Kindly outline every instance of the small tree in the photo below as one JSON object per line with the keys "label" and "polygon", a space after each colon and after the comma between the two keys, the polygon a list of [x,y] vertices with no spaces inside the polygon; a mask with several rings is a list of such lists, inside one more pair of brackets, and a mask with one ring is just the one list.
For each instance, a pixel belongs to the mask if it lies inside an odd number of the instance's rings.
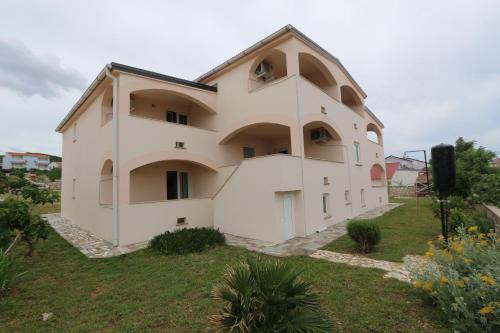
{"label": "small tree", "polygon": [[61,179],[61,169],[59,168],[52,168],[47,174],[47,175],[51,181],[54,181],[58,179]]}
{"label": "small tree", "polygon": [[[22,197],[10,198],[0,202],[0,225],[6,226],[10,229],[11,233],[18,233],[19,237],[28,245],[28,256],[32,256],[36,242],[40,239],[44,239],[48,236],[49,228],[48,224],[37,214],[33,214],[33,208],[37,205],[49,203],[53,203],[59,199],[59,194],[45,189],[40,189],[32,184],[21,188]],[[5,235],[6,239],[10,235]]]}
{"label": "small tree", "polygon": [[277,261],[259,261],[247,260],[247,262],[227,269],[223,284],[215,287],[213,291],[213,296],[224,303],[224,307],[217,316],[212,317],[212,322],[216,327],[217,332],[251,333],[256,332],[294,333],[331,332],[333,327],[331,323],[321,315],[318,297],[312,290],[311,283],[303,281],[299,276],[299,272],[283,262]]}

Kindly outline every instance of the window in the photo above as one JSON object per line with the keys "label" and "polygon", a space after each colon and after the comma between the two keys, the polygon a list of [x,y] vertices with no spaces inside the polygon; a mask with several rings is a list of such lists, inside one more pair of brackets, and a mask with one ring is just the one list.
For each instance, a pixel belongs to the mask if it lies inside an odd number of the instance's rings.
{"label": "window", "polygon": [[168,171],[166,173],[167,200],[182,199],[189,198],[189,177],[188,172]]}
{"label": "window", "polygon": [[76,121],[73,125],[73,141],[74,143],[77,139],[77,125]]}
{"label": "window", "polygon": [[329,178],[327,177],[323,177],[323,181],[324,185],[329,185],[330,183],[329,182]]}
{"label": "window", "polygon": [[179,114],[179,124],[186,125],[188,124],[188,119],[187,115],[183,114]]}
{"label": "window", "polygon": [[345,201],[348,203],[350,203],[351,200],[350,196],[350,192],[349,190],[345,190]]}
{"label": "window", "polygon": [[330,217],[330,206],[329,193],[324,193],[322,197],[323,211],[325,217]]}
{"label": "window", "polygon": [[72,198],[75,199],[76,197],[76,180],[74,177],[72,180]]}
{"label": "window", "polygon": [[176,141],[175,146],[175,148],[184,149],[185,149],[185,145],[184,142],[182,142]]}
{"label": "window", "polygon": [[177,112],[173,111],[167,111],[166,114],[166,121],[169,122],[173,123],[177,123]]}
{"label": "window", "polygon": [[243,147],[243,157],[246,158],[250,158],[255,157],[255,148],[251,147]]}
{"label": "window", "polygon": [[186,217],[180,217],[182,218],[177,218],[177,225],[187,224],[186,219]]}
{"label": "window", "polygon": [[361,198],[361,203],[363,207],[366,205],[365,200],[365,190],[363,189],[360,190]]}
{"label": "window", "polygon": [[187,198],[189,197],[188,174],[187,172],[179,172],[180,193],[180,198],[183,199]]}
{"label": "window", "polygon": [[360,143],[358,142],[354,142],[355,152],[355,156],[357,164],[358,163],[360,163]]}

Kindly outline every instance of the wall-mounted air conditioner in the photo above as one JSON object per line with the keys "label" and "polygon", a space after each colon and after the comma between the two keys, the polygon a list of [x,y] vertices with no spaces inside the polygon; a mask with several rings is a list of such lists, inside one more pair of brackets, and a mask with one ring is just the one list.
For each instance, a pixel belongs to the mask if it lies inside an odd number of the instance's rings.
{"label": "wall-mounted air conditioner", "polygon": [[272,80],[274,78],[271,71],[271,67],[269,63],[265,61],[262,61],[257,67],[255,71],[255,74],[257,78],[266,81]]}
{"label": "wall-mounted air conditioner", "polygon": [[324,143],[329,141],[331,137],[327,130],[323,128],[315,128],[317,129],[312,129],[310,133],[311,137],[311,141],[315,143]]}

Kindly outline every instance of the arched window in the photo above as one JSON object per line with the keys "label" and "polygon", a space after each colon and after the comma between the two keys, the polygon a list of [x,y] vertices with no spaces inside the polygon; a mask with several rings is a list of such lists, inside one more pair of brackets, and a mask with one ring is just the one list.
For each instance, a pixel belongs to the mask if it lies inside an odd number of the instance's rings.
{"label": "arched window", "polygon": [[262,123],[254,123],[236,130],[225,137],[221,142],[229,156],[233,156],[235,160],[232,162],[236,163],[245,158],[249,158],[267,155],[280,154],[291,154],[291,144],[290,127],[281,124],[264,122]]}
{"label": "arched window", "polygon": [[174,124],[189,126],[193,126],[206,129],[211,129],[211,122],[215,111],[210,108],[206,105],[193,97],[170,90],[152,89],[133,91],[130,95],[130,115],[150,119],[163,121]]}
{"label": "arched window", "polygon": [[386,182],[386,177],[384,168],[379,164],[373,164],[370,170],[371,178],[371,183],[373,187],[376,187],[385,186]]}
{"label": "arched window", "polygon": [[371,141],[377,143],[381,145],[383,144],[382,135],[381,131],[380,130],[375,124],[371,123],[369,124],[368,124],[366,129],[367,133],[367,139]]}
{"label": "arched window", "polygon": [[216,189],[215,185],[216,171],[202,164],[186,160],[161,160],[140,166],[130,171],[130,202],[135,203],[156,201],[207,198],[212,197]]}
{"label": "arched window", "polygon": [[338,100],[338,88],[337,83],[333,76],[326,66],[318,59],[310,54],[304,53],[299,53],[299,71],[301,76],[305,78],[312,83],[322,90],[330,96]]}
{"label": "arched window", "polygon": [[109,159],[105,161],[101,170],[99,188],[99,203],[106,205],[112,204],[112,198],[113,194],[112,189],[112,185],[113,163]]}
{"label": "arched window", "polygon": [[355,91],[354,89],[349,86],[345,85],[341,87],[341,102],[361,116],[364,117],[363,107],[363,103],[361,99]]}
{"label": "arched window", "polygon": [[287,76],[287,72],[286,57],[285,53],[279,50],[273,49],[258,57],[254,62],[250,68],[249,79],[249,91],[252,91],[261,87],[268,83],[283,77]]}
{"label": "arched window", "polygon": [[344,162],[343,154],[343,150],[341,137],[335,129],[327,123],[320,121],[315,121],[307,123],[303,127],[304,149],[305,157],[315,159],[337,162]]}

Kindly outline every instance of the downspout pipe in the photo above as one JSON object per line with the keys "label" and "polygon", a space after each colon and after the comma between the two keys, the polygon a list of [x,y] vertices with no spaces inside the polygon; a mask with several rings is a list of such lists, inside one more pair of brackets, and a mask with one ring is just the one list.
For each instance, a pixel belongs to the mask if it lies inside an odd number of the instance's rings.
{"label": "downspout pipe", "polygon": [[119,216],[118,211],[118,170],[119,166],[118,157],[118,100],[119,102],[118,93],[118,78],[111,74],[112,67],[108,63],[105,73],[112,81],[113,86],[112,125],[112,161],[113,165],[112,172],[112,242],[114,246],[119,246],[118,235]]}

